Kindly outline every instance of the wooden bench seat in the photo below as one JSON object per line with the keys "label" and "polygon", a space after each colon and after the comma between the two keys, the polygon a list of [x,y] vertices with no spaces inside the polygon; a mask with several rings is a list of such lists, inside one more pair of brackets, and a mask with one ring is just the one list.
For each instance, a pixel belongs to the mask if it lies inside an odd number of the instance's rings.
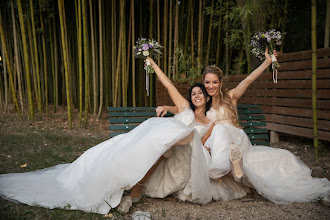
{"label": "wooden bench seat", "polygon": [[[113,137],[119,134],[126,133],[133,129],[141,123],[151,117],[156,117],[155,107],[108,107],[109,125],[110,133],[110,137]],[[238,107],[239,122],[250,139],[253,145],[269,145],[269,141],[268,130],[266,129],[266,125],[265,118],[261,109],[259,105],[239,105]],[[169,113],[165,115],[166,118],[174,115]]]}

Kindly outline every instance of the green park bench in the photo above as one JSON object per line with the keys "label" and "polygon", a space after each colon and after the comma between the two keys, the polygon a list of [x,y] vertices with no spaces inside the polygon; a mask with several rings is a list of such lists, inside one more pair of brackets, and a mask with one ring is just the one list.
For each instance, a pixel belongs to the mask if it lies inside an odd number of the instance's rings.
{"label": "green park bench", "polygon": [[[151,117],[156,117],[155,107],[108,107],[109,125],[110,133],[110,137],[113,137],[119,134],[126,133],[133,129],[141,123]],[[261,109],[259,105],[238,105],[238,109],[239,121],[244,130],[250,139],[253,145],[270,145],[268,133],[266,126],[265,118]],[[174,115],[169,113],[165,115],[166,118]]]}

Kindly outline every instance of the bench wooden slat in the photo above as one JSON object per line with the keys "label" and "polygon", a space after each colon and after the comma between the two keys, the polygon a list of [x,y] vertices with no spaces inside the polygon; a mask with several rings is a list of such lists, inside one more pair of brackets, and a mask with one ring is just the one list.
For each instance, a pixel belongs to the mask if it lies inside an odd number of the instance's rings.
{"label": "bench wooden slat", "polygon": [[263,120],[265,119],[264,115],[239,115],[239,120]]}
{"label": "bench wooden slat", "polygon": [[257,127],[266,126],[266,122],[264,121],[251,121],[247,122],[240,122],[240,125],[244,127],[247,127],[252,126]]}
{"label": "bench wooden slat", "polygon": [[131,125],[133,124],[124,124],[120,125],[113,125],[109,126],[109,129],[112,130],[131,130],[138,126],[140,124]]}
{"label": "bench wooden slat", "polygon": [[126,133],[128,132],[124,132],[123,131],[119,132],[110,132],[110,138],[114,137],[120,134]]}
{"label": "bench wooden slat", "polygon": [[108,112],[111,111],[134,111],[132,110],[137,111],[155,111],[156,108],[154,107],[108,107]]}
{"label": "bench wooden slat", "polygon": [[117,117],[125,117],[129,116],[131,117],[140,116],[144,117],[142,116],[148,116],[153,117],[153,116],[155,117],[156,116],[156,112],[154,111],[152,112],[109,112],[109,116],[112,117],[116,116]]}
{"label": "bench wooden slat", "polygon": [[264,133],[268,133],[268,130],[265,128],[259,128],[252,127],[248,128],[244,128],[245,133],[250,134],[257,134]]}
{"label": "bench wooden slat", "polygon": [[270,145],[270,141],[260,140],[251,140],[251,144],[254,145],[258,145],[269,146]]}
{"label": "bench wooden slat", "polygon": [[258,140],[263,139],[267,139],[268,138],[268,134],[249,134],[248,136],[250,139],[251,140],[257,139]]}
{"label": "bench wooden slat", "polygon": [[136,123],[141,123],[149,118],[150,117],[144,117],[134,118],[124,117],[122,118],[110,118],[109,120],[109,124],[117,124],[121,123],[125,124]]}

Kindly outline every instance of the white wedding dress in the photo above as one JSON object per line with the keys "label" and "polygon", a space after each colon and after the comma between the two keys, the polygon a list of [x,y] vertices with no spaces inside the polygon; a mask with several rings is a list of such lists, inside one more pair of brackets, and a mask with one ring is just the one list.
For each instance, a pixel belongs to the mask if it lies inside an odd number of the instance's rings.
{"label": "white wedding dress", "polygon": [[155,197],[163,197],[176,192],[179,198],[193,202],[205,204],[212,200],[212,196],[210,192],[210,180],[208,174],[208,158],[202,146],[200,137],[207,132],[210,125],[194,124],[194,112],[189,108],[171,118],[150,118],[128,133],[116,136],[91,148],[70,164],[62,164],[49,168],[26,173],[14,173],[0,175],[0,195],[6,199],[18,201],[22,203],[50,208],[61,208],[76,209],[103,214],[109,213],[110,207],[116,207],[120,202],[124,191],[132,187],[145,176],[148,171],[167,150],[173,145],[194,131],[194,137],[187,146],[174,146],[171,155],[163,162],[145,187],[146,193]]}
{"label": "white wedding dress", "polygon": [[207,117],[216,124],[209,139],[206,141],[205,145],[211,148],[212,158],[209,167],[209,175],[213,178],[219,178],[228,173],[231,169],[230,160],[229,161],[230,148],[232,141],[239,149],[243,155],[243,182],[256,189],[258,193],[267,199],[275,203],[284,204],[294,202],[306,202],[322,198],[329,201],[330,193],[330,183],[328,179],[324,178],[312,178],[311,173],[311,169],[306,165],[302,161],[289,151],[265,146],[252,146],[248,137],[243,130],[232,126],[225,114],[224,110],[221,106],[218,112],[212,108],[207,113]]}

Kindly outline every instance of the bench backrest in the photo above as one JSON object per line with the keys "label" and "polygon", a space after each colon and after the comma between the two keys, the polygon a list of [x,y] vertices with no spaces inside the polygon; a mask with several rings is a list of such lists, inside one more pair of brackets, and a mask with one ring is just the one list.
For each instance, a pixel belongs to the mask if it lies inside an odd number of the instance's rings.
{"label": "bench backrest", "polygon": [[259,105],[238,105],[237,107],[239,119],[239,122],[250,139],[251,143],[254,145],[264,145],[269,146],[270,144],[268,131],[266,127],[265,117],[261,108]]}
{"label": "bench backrest", "polygon": [[[113,137],[119,134],[126,133],[133,129],[141,123],[151,117],[156,117],[155,107],[108,107],[110,137]],[[257,145],[269,145],[269,141],[268,132],[266,128],[266,122],[264,122],[265,118],[259,105],[239,105],[238,108],[239,121],[244,130],[250,138],[252,144]],[[173,116],[173,114],[168,113],[165,117]]]}

